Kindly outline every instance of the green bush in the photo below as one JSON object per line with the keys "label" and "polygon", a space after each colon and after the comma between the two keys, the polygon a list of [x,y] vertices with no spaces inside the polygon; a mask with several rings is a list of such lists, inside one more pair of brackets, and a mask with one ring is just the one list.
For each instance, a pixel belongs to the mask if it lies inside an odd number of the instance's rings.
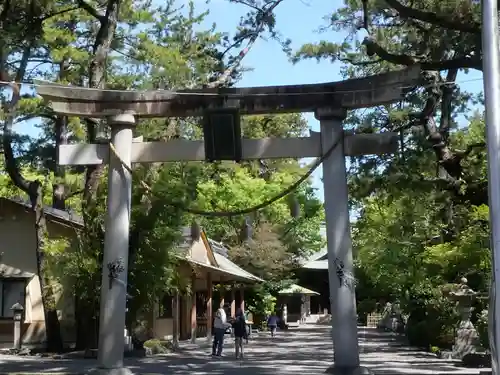
{"label": "green bush", "polygon": [[151,339],[146,341],[145,341],[143,345],[146,348],[152,348],[156,346],[160,345],[160,340],[158,339]]}
{"label": "green bush", "polygon": [[367,316],[371,313],[375,311],[377,307],[377,301],[372,299],[365,299],[358,302],[357,306],[357,310],[360,323],[365,324],[367,323]]}
{"label": "green bush", "polygon": [[417,296],[412,302],[409,307],[409,315],[406,330],[408,340],[411,345],[428,348],[434,346],[447,349],[452,347],[454,340],[454,333],[459,320],[458,312],[454,302],[443,296],[440,289],[436,289],[431,291],[426,295]]}
{"label": "green bush", "polygon": [[162,354],[167,353],[172,350],[172,343],[171,341],[155,339],[150,339],[143,343],[144,348],[148,348],[150,349],[152,354]]}
{"label": "green bush", "polygon": [[477,320],[475,325],[479,335],[479,339],[482,347],[487,350],[489,350],[490,346],[489,347],[488,325],[488,310],[482,310],[480,314],[478,314]]}
{"label": "green bush", "polygon": [[430,352],[437,355],[438,357],[441,353],[441,351],[439,347],[435,346],[431,346],[430,348]]}

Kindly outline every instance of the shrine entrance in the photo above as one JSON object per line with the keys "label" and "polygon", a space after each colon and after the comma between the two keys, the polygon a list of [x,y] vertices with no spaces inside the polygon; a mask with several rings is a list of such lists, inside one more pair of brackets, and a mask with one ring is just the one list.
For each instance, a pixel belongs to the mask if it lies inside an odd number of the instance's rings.
{"label": "shrine entrance", "polygon": [[[354,134],[345,132],[342,124],[349,110],[387,104],[401,100],[407,91],[419,83],[420,69],[417,64],[408,69],[364,78],[331,83],[304,85],[170,91],[122,91],[91,89],[42,83],[36,84],[36,90],[58,114],[91,118],[105,118],[111,129],[110,144],[76,144],[59,146],[58,163],[62,165],[93,165],[109,163],[107,214],[102,279],[98,360],[101,373],[131,374],[130,370],[123,366],[123,328],[125,324],[125,314],[132,178],[131,163],[145,163],[183,161],[248,160],[256,159],[317,157],[323,165],[324,198],[328,256],[328,266],[334,352],[334,364],[326,371],[337,373],[359,373],[365,371],[360,366],[358,345],[352,248],[350,231],[345,156],[392,153],[398,149],[398,133]],[[239,124],[239,115],[282,113],[286,112],[314,112],[320,123],[320,132],[306,137],[290,138],[242,139]],[[176,139],[165,142],[133,142],[133,130],[139,118],[172,117],[204,117],[204,141]],[[230,216],[235,213],[217,213],[221,216]],[[188,212],[203,214],[192,209]]]}

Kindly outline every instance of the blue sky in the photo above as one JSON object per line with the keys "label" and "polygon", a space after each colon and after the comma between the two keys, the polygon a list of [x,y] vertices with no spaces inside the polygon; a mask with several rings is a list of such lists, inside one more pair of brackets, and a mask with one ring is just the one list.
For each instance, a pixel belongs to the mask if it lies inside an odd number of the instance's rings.
{"label": "blue sky", "polygon": [[[243,61],[243,65],[255,69],[245,74],[238,86],[255,86],[317,83],[341,80],[340,72],[340,64],[327,61],[317,62],[313,60],[303,61],[294,65],[290,63],[276,41],[259,40]],[[324,17],[330,14],[336,9],[343,6],[343,1],[284,0],[277,8],[277,28],[283,35],[292,40],[294,48],[298,48],[303,44],[323,40],[342,42],[347,34],[330,31],[321,33],[317,30],[326,24]],[[210,14],[207,20],[208,25],[214,22],[221,31],[228,31],[233,30],[245,9],[241,5],[229,3],[225,0],[213,0],[209,5]],[[469,75],[460,74],[458,81],[469,81],[461,84],[462,89],[475,92],[482,91],[482,81],[478,80],[483,76],[479,72],[473,71]],[[321,180],[322,172],[320,167],[314,174],[314,185],[318,190],[318,196],[323,201],[323,188]],[[319,131],[319,123],[312,114],[304,114],[312,130]],[[358,37],[361,41],[364,37],[361,31]],[[205,3],[200,1],[200,6]]]}
{"label": "blue sky", "polygon": [[[297,64],[291,64],[278,43],[273,40],[266,41],[261,39],[257,41],[243,61],[244,66],[253,68],[253,71],[245,73],[242,80],[237,86],[255,86],[318,83],[341,80],[339,73],[340,64],[333,64],[327,61],[318,63],[314,60],[304,61]],[[335,5],[339,1],[314,1],[313,7],[313,0],[286,0],[277,7],[277,29],[287,38],[291,39],[295,48],[307,43],[323,40],[342,41],[346,35],[330,32],[318,32],[319,28],[327,23],[323,18],[340,5]],[[244,6],[229,3],[223,0],[216,0],[209,3],[210,14],[207,18],[207,24],[216,23],[218,30],[234,30],[241,16],[245,10]],[[314,174],[314,185],[318,190],[318,197],[323,200],[323,190],[321,180],[321,166]],[[305,115],[313,130],[319,131],[319,124],[311,112]]]}
{"label": "blue sky", "polygon": [[[340,65],[325,61],[318,63],[314,60],[304,61],[294,65],[290,63],[278,44],[274,40],[266,41],[261,39],[257,41],[243,61],[244,66],[253,68],[253,71],[247,72],[238,86],[251,86],[297,84],[317,83],[341,80],[340,73]],[[326,24],[324,17],[343,5],[342,1],[337,0],[329,1],[319,1],[307,0],[285,0],[277,7],[277,29],[286,37],[292,40],[294,48],[298,48],[303,44],[323,40],[341,42],[346,36],[341,33],[327,32],[319,33],[318,28]],[[213,0],[207,5],[204,0],[196,0],[195,3],[199,11],[209,8],[210,13],[206,20],[206,27],[210,27],[215,22],[219,31],[234,31],[241,16],[245,14],[246,8],[240,5],[230,3],[226,0]],[[461,85],[463,89],[475,92],[482,90],[481,73],[473,71],[468,75],[460,75],[458,81],[470,81]],[[323,198],[323,192],[321,180],[321,167],[314,173],[314,184],[318,191],[318,197]],[[30,123],[18,125],[17,131],[33,135],[37,132]],[[319,124],[314,118],[312,114],[304,114],[312,130],[319,131]],[[359,39],[363,39],[363,34],[359,34]]]}

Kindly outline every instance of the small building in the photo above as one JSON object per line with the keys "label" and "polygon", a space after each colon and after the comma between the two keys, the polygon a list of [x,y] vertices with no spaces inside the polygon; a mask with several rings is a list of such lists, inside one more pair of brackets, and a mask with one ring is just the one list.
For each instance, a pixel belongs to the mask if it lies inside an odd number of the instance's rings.
{"label": "small building", "polygon": [[290,323],[307,323],[307,318],[311,316],[311,310],[310,305],[311,297],[319,295],[319,293],[295,284],[293,284],[288,287],[278,292],[279,296],[277,301],[279,306],[281,306],[281,312],[282,318],[285,324]]}
{"label": "small building", "polygon": [[[211,337],[212,333],[213,315],[221,304],[230,304],[229,314],[234,317],[236,308],[244,308],[245,301],[244,296],[245,286],[259,282],[263,280],[247,272],[229,260],[227,249],[222,244],[209,239],[202,230],[198,238],[192,238],[189,228],[184,228],[184,241],[181,247],[181,272],[185,275],[191,274],[191,286],[192,294],[175,296],[168,295],[162,296],[156,310],[157,317],[153,324],[153,330],[155,337],[163,339],[172,339],[177,329],[179,339],[189,339],[193,341],[198,337]],[[218,286],[217,291],[213,291],[216,284]]]}
{"label": "small building", "polygon": [[[13,340],[13,316],[11,308],[16,302],[20,303],[24,308],[22,327],[22,344],[40,345],[45,339],[45,322],[41,294],[40,283],[37,274],[36,241],[34,223],[34,214],[29,203],[21,199],[14,199],[0,198],[0,343],[0,347],[11,347]],[[68,212],[45,207],[48,237],[52,239],[63,238],[71,241],[76,238],[76,231],[84,225],[79,217]],[[67,343],[74,342],[74,299],[71,293],[65,293],[63,288],[54,286],[57,301],[56,306],[61,325],[63,340]]]}
{"label": "small building", "polygon": [[308,288],[317,292],[317,294],[310,296],[310,313],[313,314],[324,315],[330,313],[328,266],[328,255],[326,250],[322,250],[311,257],[305,262],[302,265],[298,273],[298,277],[300,285],[306,288]]}
{"label": "small building", "polygon": [[[171,338],[176,330],[178,338],[185,339],[211,335],[213,313],[224,299],[231,307],[229,313],[234,314],[235,309],[240,306],[244,307],[244,290],[247,285],[262,281],[239,267],[228,259],[227,250],[223,245],[207,238],[202,230],[197,239],[192,237],[190,228],[183,228],[182,240],[178,248],[180,273],[191,280],[192,295],[168,296],[160,296],[148,321],[153,336],[159,338]],[[21,199],[0,198],[0,347],[11,347],[13,340],[13,324],[11,307],[18,301],[24,308],[22,331],[22,344],[35,346],[42,344],[45,339],[45,323],[39,279],[37,274],[36,243],[34,224],[34,214],[29,203]],[[77,238],[77,231],[83,228],[83,221],[79,216],[66,211],[44,207],[49,239],[65,239],[69,245]],[[61,285],[52,285],[56,295],[56,305],[61,325],[63,340],[67,345],[75,342],[75,316],[73,295]],[[214,292],[214,285],[228,286],[228,292]]]}
{"label": "small building", "polygon": [[[326,247],[318,252],[313,254],[308,258],[303,260],[300,268],[297,274],[298,282],[301,286],[316,292],[318,294],[310,295],[308,312],[309,316],[307,319],[308,322],[315,322],[322,317],[329,314],[331,309],[329,295],[328,253]],[[326,230],[324,226],[321,229],[321,235],[326,239]]]}

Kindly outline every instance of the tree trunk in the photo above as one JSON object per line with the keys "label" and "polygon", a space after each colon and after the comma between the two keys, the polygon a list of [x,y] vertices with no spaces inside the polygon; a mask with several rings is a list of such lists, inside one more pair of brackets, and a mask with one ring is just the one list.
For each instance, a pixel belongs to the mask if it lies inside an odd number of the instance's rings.
{"label": "tree trunk", "polygon": [[[108,0],[106,7],[105,15],[100,16],[97,11],[87,6],[86,9],[90,14],[95,15],[100,24],[93,47],[93,55],[89,65],[89,87],[94,88],[103,89],[105,86],[106,63],[113,39],[116,27],[119,10],[120,0]],[[99,318],[97,313],[99,306],[94,306],[87,300],[78,300],[79,305],[84,307],[78,310],[77,319],[77,342],[79,347],[90,348],[97,348]],[[96,233],[92,233],[94,229],[91,223],[92,220],[91,213],[93,202],[93,195],[97,188],[100,175],[105,167],[101,165],[99,166],[88,166],[86,170],[85,183],[82,202],[82,208],[84,224],[85,237],[101,235]],[[95,142],[96,134],[96,123],[90,119],[86,119],[87,139],[89,143]],[[100,281],[100,277],[96,280],[97,286]],[[102,259],[98,259],[99,264],[102,264]]]}
{"label": "tree trunk", "polygon": [[[64,210],[66,209],[66,202],[67,194],[66,187],[64,183],[65,171],[65,167],[60,165],[56,164],[54,170],[55,181],[52,186],[52,207],[57,209]],[[54,154],[56,162],[57,163],[59,151],[59,146],[62,145],[67,144],[67,116],[57,116],[55,123],[55,152]]]}
{"label": "tree trunk", "polygon": [[96,349],[98,346],[98,323],[99,319],[98,312],[98,306],[87,299],[83,298],[76,294],[75,299],[76,337],[76,350]]}
{"label": "tree trunk", "polygon": [[[52,351],[59,351],[63,348],[60,326],[57,314],[55,299],[53,291],[50,285],[50,279],[46,271],[46,263],[44,257],[44,241],[47,230],[43,210],[43,204],[42,185],[40,181],[29,181],[24,178],[18,166],[12,147],[12,128],[16,114],[16,105],[20,98],[20,90],[16,83],[11,86],[13,93],[10,103],[4,105],[4,110],[6,114],[3,126],[3,137],[2,142],[5,161],[5,169],[14,185],[24,192],[29,196],[35,216],[35,223],[37,271],[40,281],[43,309],[44,307],[45,324],[47,340],[47,350]],[[20,65],[15,78],[15,82],[20,82],[24,77],[31,53],[32,47],[34,43],[34,38],[24,49]],[[3,46],[0,45],[0,57],[3,57]],[[2,60],[0,63],[0,67],[6,62]]]}
{"label": "tree trunk", "polygon": [[43,195],[41,182],[37,180],[29,183],[29,194],[33,210],[35,214],[36,249],[37,263],[37,270],[39,277],[41,290],[41,294],[45,320],[47,347],[48,351],[60,352],[63,348],[63,343],[60,324],[57,312],[56,300],[49,275],[46,267],[47,265],[45,257],[45,237],[47,233],[46,223],[43,208]]}

